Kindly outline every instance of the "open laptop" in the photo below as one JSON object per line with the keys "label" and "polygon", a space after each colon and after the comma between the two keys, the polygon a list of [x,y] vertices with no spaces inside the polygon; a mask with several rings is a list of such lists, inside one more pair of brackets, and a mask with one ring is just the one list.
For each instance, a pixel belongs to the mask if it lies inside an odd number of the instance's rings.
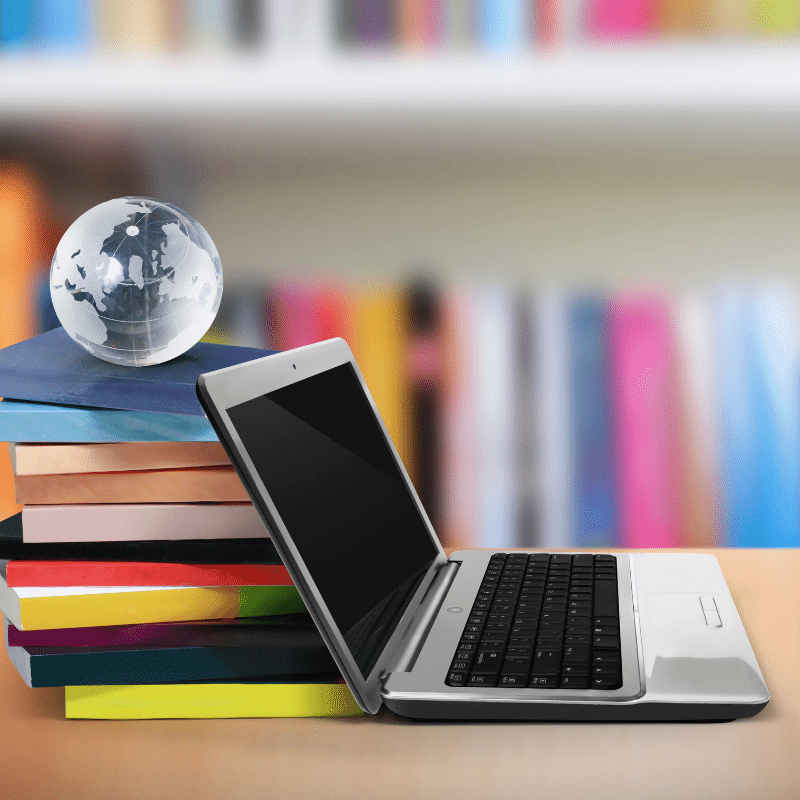
{"label": "open laptop", "polygon": [[201,402],[359,706],[375,714],[383,703],[398,714],[415,718],[569,720],[728,720],[757,714],[770,699],[763,677],[716,559],[708,554],[568,553],[461,551],[446,558],[345,340],[333,339],[201,375],[196,386]]}

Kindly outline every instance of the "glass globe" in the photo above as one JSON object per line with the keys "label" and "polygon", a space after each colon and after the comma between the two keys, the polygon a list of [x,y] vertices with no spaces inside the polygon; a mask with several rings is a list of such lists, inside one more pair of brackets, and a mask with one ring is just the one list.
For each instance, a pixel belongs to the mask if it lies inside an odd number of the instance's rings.
{"label": "glass globe", "polygon": [[143,197],[126,197],[103,202],[83,214],[68,229],[58,244],[51,266],[50,289],[55,312],[67,333],[91,354],[108,362],[129,366],[147,366],[171,360],[192,347],[207,332],[219,308],[223,287],[222,269],[217,249],[205,229],[193,217],[174,205]]}

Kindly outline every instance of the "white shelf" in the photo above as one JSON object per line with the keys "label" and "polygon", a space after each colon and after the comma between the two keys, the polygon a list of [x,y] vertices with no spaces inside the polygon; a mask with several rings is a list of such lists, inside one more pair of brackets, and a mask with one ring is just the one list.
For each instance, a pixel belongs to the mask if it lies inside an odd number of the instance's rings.
{"label": "white shelf", "polygon": [[311,60],[234,58],[212,60],[162,59],[124,60],[10,59],[0,62],[0,113],[4,119],[54,118],[90,113],[133,121],[139,118],[174,118],[228,115],[252,119],[309,112],[322,115],[367,112],[434,115],[461,110],[479,116],[498,111],[527,115],[547,111],[595,113],[618,109],[691,111],[800,112],[800,46],[728,46],[696,45],[643,49],[579,51],[511,60],[480,58],[319,57]]}

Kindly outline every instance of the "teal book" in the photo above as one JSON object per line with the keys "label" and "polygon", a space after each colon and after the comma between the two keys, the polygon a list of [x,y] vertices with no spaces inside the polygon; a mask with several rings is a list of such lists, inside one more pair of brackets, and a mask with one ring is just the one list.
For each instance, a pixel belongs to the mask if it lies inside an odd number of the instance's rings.
{"label": "teal book", "polygon": [[59,442],[88,443],[111,442],[191,441],[219,441],[207,417],[184,414],[82,407],[31,402],[21,402],[4,399],[0,404],[0,441],[24,443],[39,442]]}
{"label": "teal book", "polygon": [[9,623],[6,618],[6,646],[9,657],[27,685],[33,687],[77,685],[119,685],[255,678],[326,673],[338,676],[338,670],[323,640],[313,624],[282,625],[208,626],[204,631],[198,627],[192,644],[153,646],[131,645],[76,647],[54,646],[15,646],[9,644]]}
{"label": "teal book", "polygon": [[194,390],[200,374],[270,355],[274,351],[201,342],[171,361],[146,367],[128,367],[110,363],[96,358],[71,339],[65,330],[59,327],[0,350],[0,397],[20,401],[178,415],[205,417]]}

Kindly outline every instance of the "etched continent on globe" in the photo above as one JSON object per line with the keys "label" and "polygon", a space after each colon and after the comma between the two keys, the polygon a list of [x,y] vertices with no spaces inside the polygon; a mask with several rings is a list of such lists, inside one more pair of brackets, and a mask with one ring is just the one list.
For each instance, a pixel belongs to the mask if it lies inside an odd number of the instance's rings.
{"label": "etched continent on globe", "polygon": [[130,366],[152,365],[171,360],[192,347],[207,332],[219,308],[223,286],[221,263],[215,245],[203,227],[191,216],[174,205],[138,196],[110,200],[87,211],[68,228],[55,251],[50,274],[50,289],[55,312],[68,334],[94,356],[110,362]]}

